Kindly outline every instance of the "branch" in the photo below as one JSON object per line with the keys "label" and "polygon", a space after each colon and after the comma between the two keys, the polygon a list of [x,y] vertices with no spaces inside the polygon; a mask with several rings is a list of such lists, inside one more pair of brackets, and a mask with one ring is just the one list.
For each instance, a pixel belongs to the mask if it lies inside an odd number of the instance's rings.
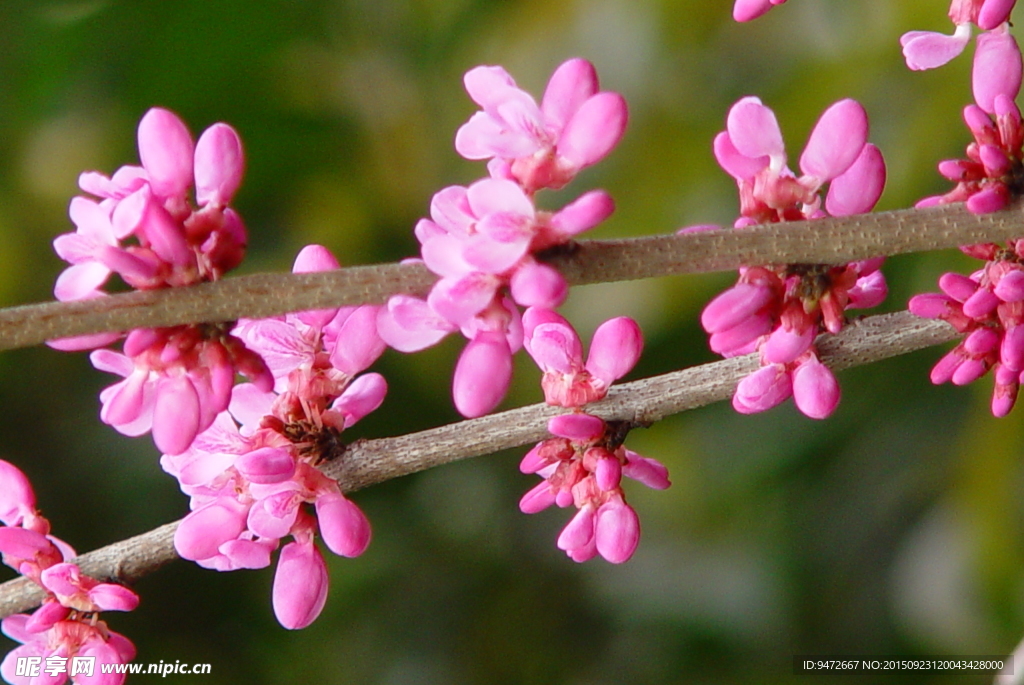
{"label": "branch", "polygon": [[[547,420],[564,409],[538,404],[398,437],[354,442],[341,457],[325,465],[324,472],[338,481],[343,491],[348,492],[454,461],[535,442],[547,437]],[[614,387],[606,399],[587,406],[587,411],[608,420],[656,421],[670,415],[730,397],[738,381],[759,366],[755,354],[699,366]],[[957,338],[957,332],[945,322],[919,319],[905,311],[854,321],[838,336],[823,336],[817,345],[823,361],[836,370],[877,361]],[[177,522],[78,557],[77,562],[86,574],[104,581],[131,582],[175,558],[173,535]],[[0,617],[31,609],[44,597],[39,588],[24,578],[0,584]]]}
{"label": "branch", "polygon": [[[753,227],[740,230],[724,229],[680,236],[668,235],[607,241],[582,241],[572,249],[558,250],[549,259],[573,284],[618,281],[676,274],[732,270],[744,264],[801,263],[841,263],[877,256],[953,247],[963,244],[1006,240],[1024,234],[1021,203],[1010,209],[982,216],[970,214],[960,204],[921,210],[914,209]],[[421,264],[385,264],[303,274],[277,273],[236,277],[196,286],[119,294],[87,301],[42,303],[0,310],[0,350],[34,345],[53,339],[103,331],[116,331],[200,322],[233,321],[243,317],[258,318],[307,309],[383,303],[391,294],[423,294],[436,278]]]}

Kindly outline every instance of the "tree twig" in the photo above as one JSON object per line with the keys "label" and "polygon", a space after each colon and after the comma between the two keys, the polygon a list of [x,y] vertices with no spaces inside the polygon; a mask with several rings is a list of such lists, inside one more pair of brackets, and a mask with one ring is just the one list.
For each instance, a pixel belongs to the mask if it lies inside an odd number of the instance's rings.
{"label": "tree twig", "polygon": [[[619,281],[676,274],[730,270],[744,264],[839,263],[871,257],[951,247],[985,241],[1000,241],[1024,234],[1023,205],[1018,203],[1008,210],[981,216],[971,214],[958,204],[922,210],[914,209],[753,227],[740,230],[724,229],[680,236],[668,235],[608,241],[583,241],[548,258],[573,284]],[[103,331],[116,331],[200,322],[232,321],[242,317],[259,318],[300,310],[383,302],[395,293],[424,294],[435,278],[420,264],[383,264],[304,274],[274,273],[236,277],[190,287],[120,294],[88,301],[33,304],[0,310],[0,350],[35,345],[47,340]]]}
{"label": "tree twig", "polygon": [[[565,410],[538,404],[402,436],[355,442],[342,455],[322,469],[348,492],[454,461],[536,442],[547,436],[547,419]],[[587,411],[608,420],[656,421],[667,416],[730,397],[738,381],[757,367],[756,354],[716,362],[613,387],[606,399],[588,406]],[[954,339],[958,333],[944,322],[916,318],[907,311],[857,320],[837,336],[823,336],[817,344],[823,361],[836,370],[873,362]],[[172,540],[176,522],[83,555],[77,560],[85,573],[96,578],[130,583],[175,558]],[[37,586],[23,578],[0,584],[0,617],[32,608],[44,597]]]}

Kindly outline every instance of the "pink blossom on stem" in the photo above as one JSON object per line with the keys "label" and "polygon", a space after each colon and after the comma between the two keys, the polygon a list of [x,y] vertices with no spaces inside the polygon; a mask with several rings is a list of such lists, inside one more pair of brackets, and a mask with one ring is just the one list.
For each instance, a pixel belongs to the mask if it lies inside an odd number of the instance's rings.
{"label": "pink blossom on stem", "polygon": [[[832,373],[818,361],[814,341],[820,333],[838,333],[845,324],[845,309],[877,306],[888,293],[879,258],[839,266],[808,264],[743,267],[736,285],[713,299],[702,312],[701,323],[710,336],[710,349],[727,357],[758,352],[763,367],[738,383],[732,404],[741,413],[763,412],[794,395],[798,409],[814,419],[832,414],[840,395]],[[800,159],[800,178],[787,168],[785,148],[775,114],[756,97],[746,97],[732,107],[727,118],[727,129],[716,137],[713,150],[721,166],[736,179],[739,190],[741,216],[735,223],[736,229],[756,224],[858,214],[870,211],[880,197],[885,181],[885,163],[878,149],[867,141],[869,120],[861,105],[852,100],[842,100],[827,108],[815,126]],[[821,189],[829,184],[822,208]]]}
{"label": "pink blossom on stem", "polygon": [[965,336],[960,343],[940,360],[932,370],[931,381],[937,384],[947,382],[962,385],[973,382],[994,368],[995,381],[991,409],[996,417],[1006,416],[1015,404],[1020,384],[1024,379],[1024,261],[1024,241],[1014,240],[1003,246],[991,243],[961,247],[968,255],[985,260],[983,268],[968,277],[952,273],[945,274],[938,282],[942,292],[914,296],[909,303],[909,310],[920,317],[944,319]]}
{"label": "pink blossom on stem", "polygon": [[[295,540],[282,546],[274,582],[273,607],[278,620],[289,629],[302,628],[314,620],[323,607],[328,585],[325,562],[314,542],[318,530],[330,551],[349,558],[363,554],[371,539],[370,523],[358,507],[341,493],[338,484],[316,468],[322,462],[337,458],[346,450],[341,433],[381,405],[388,387],[382,376],[374,373],[359,374],[381,354],[384,345],[377,333],[378,307],[365,306],[302,312],[263,320],[245,320],[238,323],[237,335],[264,357],[275,380],[273,390],[246,383],[232,388],[229,406],[183,453],[165,453],[160,464],[179,480],[182,490],[191,496],[191,511],[178,526],[174,545],[181,556],[220,571],[270,566],[273,553],[289,535]],[[310,246],[301,251],[293,267],[297,272],[335,269],[339,264],[324,247]]]}
{"label": "pink blossom on stem", "polygon": [[[195,145],[183,121],[166,109],[150,109],[139,123],[138,144],[142,166],[124,166],[109,178],[97,172],[84,172],[78,181],[82,190],[98,198],[75,197],[68,211],[77,231],[54,239],[56,253],[72,265],[58,277],[54,293],[59,300],[87,299],[106,296],[102,288],[113,272],[134,289],[150,290],[218,280],[241,262],[248,237],[240,218],[228,205],[239,186],[244,168],[241,142],[232,127],[218,123],[206,130]],[[262,359],[232,335],[232,325],[217,323],[131,331],[124,340],[124,355],[98,349],[91,358],[97,367],[126,378],[101,394],[103,420],[129,436],[151,431],[162,452],[181,452],[226,408],[236,372],[267,386],[272,378]],[[104,347],[118,339],[120,334],[97,334],[50,342],[57,349],[76,350]],[[188,194],[195,185],[195,205]]]}
{"label": "pink blossom on stem", "polygon": [[[988,32],[998,30],[1008,22],[1016,0],[952,0],[948,15],[955,26],[954,34],[950,35],[927,31],[912,31],[905,34],[900,39],[907,65],[911,70],[925,70],[942,66],[957,56],[963,51],[971,36],[971,23],[976,24],[984,31]],[[979,51],[981,41],[987,34],[983,33],[979,40]]]}
{"label": "pink blossom on stem", "polygon": [[1016,79],[1010,84],[1013,95],[1008,92],[987,92],[985,98],[991,96],[990,113],[980,104],[966,106],[963,117],[975,140],[966,147],[966,159],[942,161],[939,166],[940,173],[958,185],[944,195],[925,198],[916,204],[919,208],[956,202],[965,202],[967,209],[976,215],[1001,210],[1024,191],[1024,128],[1020,111],[1012,99],[1020,86],[1020,54],[1018,50]]}
{"label": "pink blossom on stem", "polygon": [[[3,618],[0,628],[5,635],[22,644],[9,652],[0,664],[0,678],[16,685],[33,685],[43,682],[59,684],[67,681],[69,675],[63,671],[52,675],[46,672],[28,673],[18,666],[18,660],[25,657],[70,659],[76,656],[95,656],[101,665],[126,663],[135,658],[135,649],[130,640],[110,630],[99,616],[100,611],[133,611],[139,603],[138,595],[123,586],[100,582],[82,574],[78,566],[65,561],[76,555],[68,544],[48,535],[50,523],[35,510],[35,496],[25,475],[12,464],[0,460],[0,507],[7,510],[0,527],[0,553],[5,563],[40,586],[46,594],[41,606],[31,615],[16,614]],[[124,674],[101,674],[98,667],[92,676],[77,674],[71,678],[76,683],[100,683],[113,685],[123,682]]]}
{"label": "pink blossom on stem", "polygon": [[637,514],[626,502],[621,483],[623,474],[657,490],[669,487],[668,472],[662,464],[626,449],[622,444],[633,424],[629,422],[608,422],[580,410],[583,405],[604,398],[610,384],[630,371],[638,359],[643,344],[640,329],[634,321],[624,317],[608,320],[596,330],[587,362],[583,364],[581,340],[569,322],[551,310],[530,307],[524,315],[525,346],[544,373],[542,384],[548,404],[570,408],[574,412],[551,417],[547,428],[554,437],[544,440],[527,453],[519,468],[524,473],[535,473],[544,479],[521,498],[520,509],[525,513],[535,513],[555,504],[561,507],[575,506],[578,510],[555,542],[573,561],[582,562],[599,555],[612,563],[623,563],[631,557],[639,543],[640,529]]}
{"label": "pink blossom on stem", "polygon": [[562,188],[582,169],[599,161],[617,144],[625,129],[627,118],[626,102],[618,93],[600,92],[594,65],[582,59],[572,59],[562,64],[551,77],[540,106],[529,94],[518,88],[510,75],[499,66],[479,66],[466,73],[464,81],[469,96],[483,108],[460,128],[455,139],[456,150],[467,159],[493,159],[492,175],[513,179],[531,195],[540,188]]}

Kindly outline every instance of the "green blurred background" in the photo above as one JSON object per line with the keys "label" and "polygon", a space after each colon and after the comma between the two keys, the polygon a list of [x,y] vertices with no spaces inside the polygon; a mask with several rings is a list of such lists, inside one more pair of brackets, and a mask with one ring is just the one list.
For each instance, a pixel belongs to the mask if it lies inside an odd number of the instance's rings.
{"label": "green blurred background", "polygon": [[[629,564],[571,563],[553,544],[569,512],[518,513],[517,498],[535,482],[515,468],[522,450],[475,459],[376,486],[353,496],[374,522],[374,543],[358,560],[330,558],[331,591],[323,616],[309,629],[292,633],[277,626],[269,603],[272,569],[221,574],[180,561],[140,582],[141,607],[109,622],[136,642],[142,662],[210,662],[212,676],[169,676],[168,681],[210,683],[528,684],[873,682],[884,683],[988,682],[988,677],[928,674],[834,678],[792,675],[793,654],[1006,654],[1024,633],[1023,409],[1000,421],[988,415],[990,378],[966,388],[931,387],[926,374],[942,351],[933,349],[840,374],[845,398],[831,420],[816,423],[787,405],[755,417],[737,416],[726,402],[682,415],[630,436],[631,447],[668,465],[675,485],[667,492],[627,489],[645,527],[640,548]],[[970,54],[935,72],[911,73],[902,64],[897,38],[908,29],[950,30],[943,0],[794,0],[747,26],[731,22],[731,0],[266,0],[24,1],[0,1],[0,306],[46,300],[63,265],[51,251],[51,239],[72,228],[65,211],[80,171],[136,163],[134,126],[149,106],[168,106],[197,133],[215,121],[231,122],[244,138],[249,170],[235,204],[251,231],[251,253],[237,273],[288,269],[298,248],[313,241],[327,245],[347,264],[393,261],[417,252],[411,229],[438,188],[482,177],[484,166],[459,159],[451,146],[455,130],[475,109],[461,87],[461,74],[477,64],[501,64],[536,95],[561,60],[580,55],[595,62],[605,88],[625,94],[631,122],[619,149],[562,193],[543,198],[553,208],[591,187],[606,188],[619,207],[595,237],[660,234],[691,223],[731,222],[737,212],[735,186],[714,162],[709,145],[734,100],[754,93],[775,109],[795,160],[818,113],[839,98],[854,97],[866,105],[890,175],[879,209],[901,208],[946,188],[933,165],[961,152],[968,139],[958,112],[969,100]],[[126,439],[99,422],[97,392],[114,379],[91,368],[86,356],[36,348],[0,354],[0,455],[27,471],[56,533],[84,552],[183,516],[188,501],[160,468],[150,439]],[[632,379],[715,360],[697,323],[700,309],[735,276],[718,274],[577,288],[564,310],[587,337],[600,321],[619,314],[636,317],[647,335],[647,350]],[[387,353],[377,365],[393,388],[383,408],[352,431],[352,438],[395,435],[457,420],[449,398],[450,369],[462,342],[453,339],[416,356]],[[932,290],[942,270],[974,268],[962,254],[946,252],[890,259],[888,310],[902,309],[912,293]],[[505,408],[539,401],[538,371],[523,357]]]}

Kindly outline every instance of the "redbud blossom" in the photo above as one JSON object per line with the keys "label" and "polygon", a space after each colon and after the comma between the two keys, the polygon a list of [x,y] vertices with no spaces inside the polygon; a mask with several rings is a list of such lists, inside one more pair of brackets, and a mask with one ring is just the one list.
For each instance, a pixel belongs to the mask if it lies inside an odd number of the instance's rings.
{"label": "redbud blossom", "polygon": [[100,683],[104,685],[118,685],[124,681],[124,673],[102,674],[101,668],[126,663],[135,658],[135,649],[130,640],[111,630],[99,616],[100,611],[133,611],[140,600],[135,593],[123,586],[100,582],[82,574],[78,566],[66,561],[76,554],[66,543],[48,535],[50,523],[34,509],[35,496],[25,475],[10,463],[0,460],[0,508],[16,514],[0,517],[0,552],[3,562],[39,585],[47,595],[40,606],[32,615],[16,614],[3,618],[0,628],[5,635],[21,644],[6,655],[0,666],[0,678],[16,685],[27,685],[44,682],[60,685],[68,680],[67,672],[47,673],[45,669],[34,675],[22,673],[18,667],[18,659],[33,658],[44,660],[50,657],[69,660],[77,656],[94,656],[99,663],[92,676],[77,675],[71,679],[77,683]]}
{"label": "redbud blossom", "polygon": [[[181,454],[165,454],[160,464],[179,480],[182,490],[191,496],[191,512],[178,524],[174,545],[181,556],[220,571],[269,566],[272,553],[288,535],[295,540],[283,546],[274,580],[273,608],[280,623],[290,629],[305,627],[316,618],[325,603],[328,581],[323,559],[314,542],[318,530],[330,551],[349,558],[363,553],[371,540],[370,524],[359,508],[342,494],[337,483],[322,473],[316,465],[343,454],[342,432],[379,407],[388,387],[380,374],[359,374],[375,361],[385,347],[376,330],[377,306],[304,311],[264,320],[242,320],[235,333],[264,357],[274,379],[273,391],[245,383],[232,389],[230,406]],[[298,255],[292,270],[306,272],[338,268],[338,261],[322,246],[307,246]]]}
{"label": "redbud blossom", "polygon": [[466,74],[465,83],[472,98],[484,108],[458,131],[455,148],[468,159],[491,159],[491,176],[465,187],[453,185],[436,193],[431,203],[431,218],[421,220],[415,228],[424,264],[440,277],[425,301],[402,295],[393,297],[379,314],[377,327],[381,337],[397,350],[409,352],[427,348],[458,329],[470,341],[461,355],[454,374],[452,391],[455,407],[466,417],[477,417],[492,411],[504,397],[511,379],[512,356],[523,344],[518,306],[553,308],[564,302],[569,287],[561,274],[540,259],[544,252],[570,242],[578,234],[595,226],[611,215],[615,204],[604,191],[589,191],[555,213],[536,209],[533,198],[538,189],[563,187],[581,169],[602,159],[620,139],[626,122],[626,106],[620,95],[599,91],[593,65],[578,59],[563,63],[553,75],[540,107],[499,67],[477,67]]}
{"label": "redbud blossom", "polygon": [[[741,267],[738,284],[713,299],[702,312],[701,323],[710,336],[710,349],[727,357],[758,352],[763,367],[738,383],[733,400],[734,409],[745,414],[768,410],[793,395],[798,409],[812,418],[826,418],[839,402],[839,388],[832,373],[819,362],[814,342],[821,332],[838,333],[845,323],[845,309],[877,306],[888,292],[878,258],[839,266],[806,264]],[[870,211],[881,194],[885,179],[884,160],[876,147],[867,142],[868,120],[863,108],[854,100],[843,100],[828,107],[814,127],[800,159],[801,177],[788,170],[784,145],[775,114],[755,97],[746,97],[732,107],[727,118],[727,129],[716,137],[713,150],[721,166],[736,179],[739,190],[741,216],[735,223],[736,229],[760,223],[813,219],[829,215],[843,216]],[[823,206],[820,191],[826,183],[828,187]]]}
{"label": "redbud blossom", "polygon": [[525,513],[536,513],[555,503],[562,508],[573,504],[579,510],[558,536],[556,545],[575,561],[582,562],[599,555],[612,563],[622,563],[631,557],[639,543],[640,529],[637,514],[625,501],[620,479],[625,475],[658,490],[670,486],[664,465],[625,449],[622,443],[631,425],[625,422],[609,422],[582,412],[581,406],[604,398],[611,383],[628,373],[637,362],[643,345],[640,329],[634,321],[624,317],[608,320],[596,330],[587,362],[583,362],[581,341],[572,326],[554,311],[532,307],[524,313],[525,347],[544,372],[542,383],[547,404],[571,408],[575,411],[550,418],[547,429],[554,437],[541,442],[528,452],[519,466],[522,473],[535,473],[545,479],[522,497],[519,508]]}
{"label": "redbud blossom", "polygon": [[617,144],[625,129],[627,118],[626,103],[620,94],[600,91],[596,72],[592,64],[583,59],[573,59],[561,64],[551,77],[539,108],[531,95],[517,87],[512,77],[502,67],[482,66],[468,71],[464,80],[469,97],[483,108],[458,130],[455,141],[456,150],[467,159],[493,159],[490,167],[493,176],[515,180],[530,195],[542,188],[558,189],[566,185],[580,170],[601,160]]}
{"label": "redbud blossom", "polygon": [[[956,28],[952,36],[928,31],[912,31],[905,34],[900,39],[907,65],[912,70],[925,70],[942,66],[957,56],[963,51],[971,36],[971,24],[977,24],[984,32],[997,30],[1008,22],[1016,0],[952,0],[949,15]],[[979,50],[983,37],[988,34],[983,33],[979,40]]]}
{"label": "redbud blossom", "polygon": [[[239,216],[227,206],[239,186],[244,168],[241,142],[232,127],[218,123],[206,130],[195,145],[183,121],[166,109],[150,109],[139,123],[138,144],[142,167],[124,166],[109,178],[97,172],[84,172],[78,181],[81,189],[100,199],[75,197],[68,212],[78,231],[56,237],[54,247],[59,256],[72,264],[59,276],[54,290],[58,300],[80,300],[106,296],[102,288],[113,272],[134,289],[151,290],[217,280],[240,263],[246,247],[246,232]],[[94,366],[125,378],[101,393],[101,419],[128,436],[152,431],[157,446],[166,453],[181,453],[227,406],[236,372],[268,387],[272,379],[263,361],[231,334],[232,324],[195,324],[167,328],[134,330],[125,338],[123,355],[104,349],[92,353]],[[105,347],[121,335],[103,333],[50,342],[55,348],[71,350]],[[196,188],[194,205],[188,193],[194,184]]]}

